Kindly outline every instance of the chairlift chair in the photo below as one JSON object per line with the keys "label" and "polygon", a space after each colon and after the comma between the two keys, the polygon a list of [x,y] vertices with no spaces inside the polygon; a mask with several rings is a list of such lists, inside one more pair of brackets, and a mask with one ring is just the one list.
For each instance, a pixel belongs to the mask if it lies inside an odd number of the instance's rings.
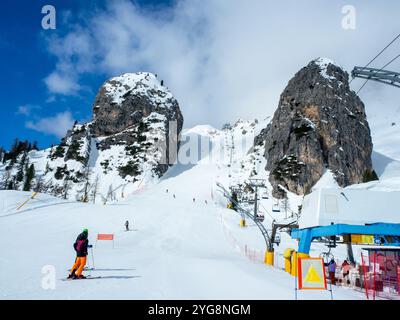
{"label": "chairlift chair", "polygon": [[256,221],[263,222],[265,220],[265,216],[261,213],[260,213],[256,215],[255,218]]}
{"label": "chairlift chair", "polygon": [[278,247],[281,242],[281,238],[279,233],[278,232],[275,236],[274,243],[278,245]]}
{"label": "chairlift chair", "polygon": [[279,205],[280,204],[274,204],[272,208],[272,211],[275,212],[281,212]]}

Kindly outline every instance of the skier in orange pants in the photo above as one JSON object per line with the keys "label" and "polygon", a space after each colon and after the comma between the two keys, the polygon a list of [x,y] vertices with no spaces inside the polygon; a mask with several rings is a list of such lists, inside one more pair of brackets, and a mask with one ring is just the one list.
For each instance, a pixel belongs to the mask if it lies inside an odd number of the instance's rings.
{"label": "skier in orange pants", "polygon": [[73,265],[71,274],[75,271],[74,275],[72,277],[80,278],[84,278],[84,276],[82,276],[82,273],[85,267],[87,259],[86,255],[85,257],[77,257],[74,265]]}
{"label": "skier in orange pants", "polygon": [[86,264],[88,252],[88,229],[84,229],[82,233],[78,236],[73,246],[77,254],[77,257],[73,266],[71,270],[71,274],[68,277],[68,279],[83,279],[86,277],[82,275],[82,273]]}

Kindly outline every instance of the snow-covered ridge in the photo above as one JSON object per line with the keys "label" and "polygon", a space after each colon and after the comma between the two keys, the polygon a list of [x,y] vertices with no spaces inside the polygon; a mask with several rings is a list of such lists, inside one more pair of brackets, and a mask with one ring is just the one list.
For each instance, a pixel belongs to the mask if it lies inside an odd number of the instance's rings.
{"label": "snow-covered ridge", "polygon": [[206,136],[212,136],[220,132],[220,130],[216,129],[213,127],[209,125],[198,125],[194,127],[189,129],[184,129],[182,132],[183,135],[196,134]]}
{"label": "snow-covered ridge", "polygon": [[116,77],[112,78],[104,84],[104,87],[108,96],[112,97],[114,103],[121,104],[124,100],[125,95],[129,93],[132,95],[144,95],[149,97],[154,102],[161,106],[169,107],[169,100],[174,98],[172,94],[165,86],[164,87],[154,74],[145,72],[140,72],[136,73],[126,73]]}

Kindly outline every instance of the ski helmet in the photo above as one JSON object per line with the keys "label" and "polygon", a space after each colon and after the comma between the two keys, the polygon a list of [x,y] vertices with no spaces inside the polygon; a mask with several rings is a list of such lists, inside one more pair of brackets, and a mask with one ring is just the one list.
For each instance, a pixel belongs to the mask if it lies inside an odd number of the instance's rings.
{"label": "ski helmet", "polygon": [[88,233],[88,229],[86,227],[84,230],[83,228],[83,233],[89,234]]}

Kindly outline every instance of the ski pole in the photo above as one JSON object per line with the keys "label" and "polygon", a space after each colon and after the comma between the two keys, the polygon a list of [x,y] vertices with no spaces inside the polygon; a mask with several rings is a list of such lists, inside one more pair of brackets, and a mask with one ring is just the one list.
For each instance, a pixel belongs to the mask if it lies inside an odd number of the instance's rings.
{"label": "ski pole", "polygon": [[92,261],[93,269],[95,269],[94,259],[93,248],[92,246],[91,249]]}

